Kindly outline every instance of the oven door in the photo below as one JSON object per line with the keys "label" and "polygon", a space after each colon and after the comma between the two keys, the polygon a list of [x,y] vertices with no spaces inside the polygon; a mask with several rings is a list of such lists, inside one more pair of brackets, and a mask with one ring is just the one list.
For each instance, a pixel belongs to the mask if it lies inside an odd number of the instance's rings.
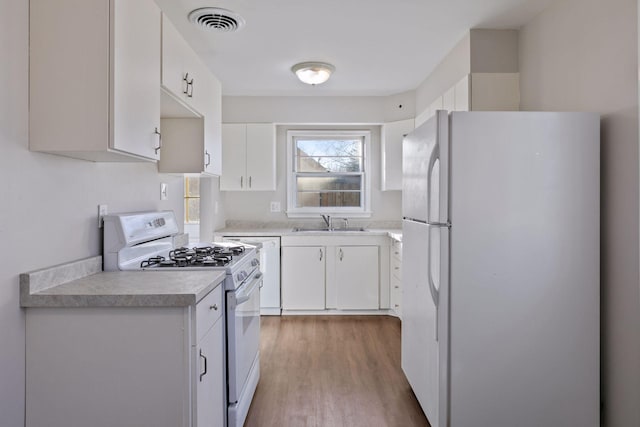
{"label": "oven door", "polygon": [[260,334],[260,289],[262,285],[262,273],[256,270],[251,277],[236,290],[227,292],[227,312],[228,366],[228,400],[231,405],[239,400],[243,392],[254,363],[259,363],[258,357]]}

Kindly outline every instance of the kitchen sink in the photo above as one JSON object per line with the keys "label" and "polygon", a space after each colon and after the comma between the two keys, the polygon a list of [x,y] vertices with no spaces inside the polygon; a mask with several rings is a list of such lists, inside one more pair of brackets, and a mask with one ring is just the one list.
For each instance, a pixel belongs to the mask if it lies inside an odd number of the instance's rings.
{"label": "kitchen sink", "polygon": [[326,232],[330,233],[351,232],[364,232],[368,231],[365,228],[359,227],[333,228],[335,229],[321,228],[309,228],[297,227],[292,229],[293,232]]}

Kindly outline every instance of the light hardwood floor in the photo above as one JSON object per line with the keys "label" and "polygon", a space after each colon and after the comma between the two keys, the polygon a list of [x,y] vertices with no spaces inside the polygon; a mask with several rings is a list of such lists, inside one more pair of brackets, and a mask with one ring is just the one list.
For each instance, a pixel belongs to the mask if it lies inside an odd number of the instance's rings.
{"label": "light hardwood floor", "polygon": [[261,343],[261,377],[244,427],[408,427],[429,425],[400,367],[400,321],[387,316],[262,316]]}

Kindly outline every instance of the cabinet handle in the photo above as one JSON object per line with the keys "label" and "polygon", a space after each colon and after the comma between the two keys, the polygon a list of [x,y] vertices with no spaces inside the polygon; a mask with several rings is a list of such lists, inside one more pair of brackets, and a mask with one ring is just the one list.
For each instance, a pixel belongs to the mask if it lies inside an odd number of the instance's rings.
{"label": "cabinet handle", "polygon": [[192,98],[193,96],[194,79],[192,78],[191,80],[187,82],[187,97]]}
{"label": "cabinet handle", "polygon": [[161,132],[157,130],[159,129],[156,127],[154,132],[157,136],[158,134],[158,146],[153,150],[155,150],[155,154],[158,154],[158,152],[162,147],[162,139]]}
{"label": "cabinet handle", "polygon": [[343,259],[343,251],[341,248],[339,251],[339,258],[341,262]]}
{"label": "cabinet handle", "polygon": [[210,306],[210,310],[212,309],[216,311],[218,310],[218,308],[217,304],[214,304]]}
{"label": "cabinet handle", "polygon": [[200,348],[199,355],[200,357],[204,359],[204,372],[202,372],[199,376],[199,381],[202,382],[202,380],[203,376],[207,374],[207,360],[206,356],[204,356],[201,349]]}
{"label": "cabinet handle", "polygon": [[321,248],[319,251],[319,260],[322,261],[323,257],[323,251]]}
{"label": "cabinet handle", "polygon": [[249,188],[253,187],[252,186],[252,178],[253,177],[249,176]]}
{"label": "cabinet handle", "polygon": [[183,77],[183,83],[184,81],[183,90],[183,94],[184,94],[188,95],[190,82],[189,81],[189,75],[187,71]]}
{"label": "cabinet handle", "polygon": [[242,189],[243,187],[243,176],[241,176],[240,181],[240,185]]}
{"label": "cabinet handle", "polygon": [[205,151],[205,155],[207,159],[206,164],[205,162],[205,167],[207,167],[209,166],[211,162],[211,158],[210,155],[206,149]]}
{"label": "cabinet handle", "polygon": [[399,270],[399,267],[395,266],[397,267],[394,267],[395,270]]}

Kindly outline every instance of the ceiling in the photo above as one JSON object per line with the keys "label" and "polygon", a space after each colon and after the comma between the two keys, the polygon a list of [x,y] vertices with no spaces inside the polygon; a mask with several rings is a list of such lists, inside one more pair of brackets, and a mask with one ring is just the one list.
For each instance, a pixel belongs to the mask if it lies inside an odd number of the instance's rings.
{"label": "ceiling", "polygon": [[[415,89],[470,28],[519,28],[555,0],[268,0],[156,0],[161,8],[222,83],[224,96],[385,96]],[[190,23],[187,16],[190,11],[200,7],[220,7],[234,11],[245,19],[246,25],[237,32],[225,33],[206,31]],[[334,65],[336,70],[329,82],[316,86],[309,86],[299,82],[291,71],[293,64],[305,61],[324,61]]]}

